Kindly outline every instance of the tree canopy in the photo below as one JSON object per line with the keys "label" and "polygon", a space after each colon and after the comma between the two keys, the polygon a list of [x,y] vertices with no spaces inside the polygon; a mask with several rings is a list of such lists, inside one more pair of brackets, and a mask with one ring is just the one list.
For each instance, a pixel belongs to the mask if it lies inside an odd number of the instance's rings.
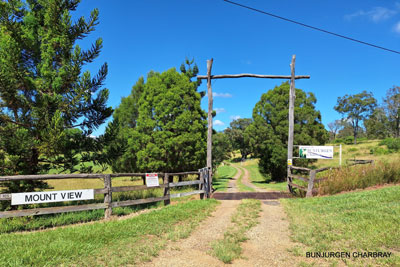
{"label": "tree canopy", "polygon": [[226,133],[222,132],[216,132],[218,133],[213,133],[212,154],[212,165],[214,172],[218,166],[225,160],[231,159],[230,158],[232,150],[232,145],[229,137]]}
{"label": "tree canopy", "polygon": [[245,131],[248,126],[252,123],[252,119],[248,118],[240,118],[235,120],[234,120],[230,123],[230,127],[225,130],[225,132],[229,137],[231,141],[233,149],[238,150],[240,151],[242,158],[242,159],[246,159],[247,157],[251,152],[250,146],[244,136]]}
{"label": "tree canopy", "polygon": [[384,99],[384,107],[388,116],[389,124],[390,122],[390,127],[395,137],[400,137],[400,87],[398,86],[394,86],[388,90]]}
{"label": "tree canopy", "polygon": [[[261,172],[270,176],[274,181],[283,180],[286,175],[286,170],[288,131],[288,122],[289,94],[290,84],[286,82],[263,94],[260,100],[255,106],[253,110],[253,123],[245,130],[245,135],[254,152],[260,159],[259,166]],[[315,109],[316,97],[311,93],[306,93],[300,89],[296,89],[296,93],[294,117],[294,144],[303,145],[317,145],[324,144],[328,137],[327,132],[321,122],[321,117],[320,112]]]}
{"label": "tree canopy", "polygon": [[346,95],[342,97],[337,98],[337,105],[333,108],[348,120],[351,124],[353,128],[354,143],[357,144],[357,135],[360,129],[360,123],[365,119],[369,117],[373,112],[377,104],[376,100],[371,92],[362,91],[364,92],[358,94],[352,95]]}
{"label": "tree canopy", "polygon": [[[0,1],[0,174],[31,174],[46,173],[52,168],[71,172],[79,170],[92,171],[90,167],[86,167],[83,163],[98,160],[98,154],[102,149],[102,138],[90,138],[91,133],[112,114],[112,108],[107,106],[109,91],[102,87],[107,74],[107,63],[103,64],[97,74],[92,76],[89,71],[82,73],[83,66],[94,61],[99,56],[102,46],[102,38],[97,39],[89,50],[83,50],[75,43],[93,31],[98,23],[98,9],[93,10],[89,19],[79,18],[76,22],[72,22],[70,12],[76,9],[79,1],[68,0],[62,1],[53,0],[45,1],[14,1]],[[39,186],[44,186],[39,182],[26,181],[13,183],[14,190],[30,191]]]}
{"label": "tree canopy", "polygon": [[131,95],[123,99],[120,106],[115,111],[114,118],[119,126],[119,138],[123,139],[126,145],[120,154],[112,164],[113,170],[128,172],[148,172],[152,171],[173,172],[195,170],[205,166],[206,156],[206,134],[207,128],[206,115],[200,106],[201,95],[197,91],[198,82],[191,82],[189,78],[193,73],[188,76],[189,71],[184,73],[179,73],[173,68],[162,73],[154,72],[148,73],[146,81],[141,77],[132,90]]}

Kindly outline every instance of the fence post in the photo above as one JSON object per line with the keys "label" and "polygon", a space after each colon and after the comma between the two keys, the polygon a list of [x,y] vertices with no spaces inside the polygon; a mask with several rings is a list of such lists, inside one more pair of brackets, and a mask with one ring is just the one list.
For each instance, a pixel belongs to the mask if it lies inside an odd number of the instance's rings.
{"label": "fence post", "polygon": [[[200,182],[199,186],[199,190],[204,190],[205,188],[204,183],[204,179],[202,170],[199,170],[199,178]],[[204,195],[205,195],[204,193],[200,193],[200,199],[204,199]]]}
{"label": "fence post", "polygon": [[311,197],[314,195],[312,194],[314,182],[316,175],[316,170],[311,170],[310,173],[308,186],[307,190],[306,197]]}
{"label": "fence post", "polygon": [[287,166],[287,171],[288,175],[287,180],[288,186],[287,184],[288,188],[288,191],[293,194],[293,187],[289,184],[292,183],[292,177],[291,166],[289,166],[291,165]]}
{"label": "fence post", "polygon": [[168,199],[164,200],[164,205],[166,206],[170,204],[170,194],[169,179],[169,175],[170,174],[166,173],[164,175],[164,184],[168,184],[167,185],[164,189],[164,196],[168,196]]}
{"label": "fence post", "polygon": [[106,174],[104,177],[104,187],[107,191],[108,192],[104,194],[104,202],[107,206],[105,210],[105,219],[109,219],[111,217],[112,213],[112,187],[111,176],[110,174]]}
{"label": "fence post", "polygon": [[210,198],[212,193],[212,167],[208,167],[210,168],[207,168],[208,182],[208,198]]}

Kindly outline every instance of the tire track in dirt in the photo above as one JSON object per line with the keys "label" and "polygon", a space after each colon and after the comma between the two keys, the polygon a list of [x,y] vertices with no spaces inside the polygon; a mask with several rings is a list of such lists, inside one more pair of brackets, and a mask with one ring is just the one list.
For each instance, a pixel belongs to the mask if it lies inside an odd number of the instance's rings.
{"label": "tire track in dirt", "polygon": [[[331,266],[326,262],[321,260],[305,258],[304,256],[296,256],[287,250],[289,250],[296,246],[304,248],[303,244],[294,243],[290,238],[289,222],[282,206],[278,200],[264,200],[262,203],[262,211],[259,219],[259,223],[246,234],[249,240],[242,244],[243,251],[242,254],[242,258],[234,261],[232,266],[298,266],[302,262],[309,264],[316,264],[316,266]],[[340,262],[338,266],[343,266]]]}
{"label": "tire track in dirt", "polygon": [[243,176],[241,180],[242,184],[253,189],[257,192],[267,192],[267,190],[263,189],[260,188],[254,185],[251,181],[249,171],[245,168],[240,166],[233,166],[235,167],[243,172]]}
{"label": "tire track in dirt", "polygon": [[221,205],[219,205],[211,217],[200,223],[201,224],[188,238],[174,242],[170,242],[165,250],[160,251],[158,256],[150,262],[144,263],[138,266],[160,266],[164,267],[187,266],[201,267],[205,266],[209,267],[225,265],[223,263],[209,254],[211,248],[210,243],[214,240],[222,239],[224,233],[231,224],[231,216],[235,211],[240,201],[222,201]]}
{"label": "tire track in dirt", "polygon": [[237,181],[242,174],[242,170],[233,165],[230,166],[234,167],[237,171],[236,176],[232,177],[233,179],[229,181],[228,186],[227,192],[229,193],[238,192],[239,192],[239,190],[237,186]]}

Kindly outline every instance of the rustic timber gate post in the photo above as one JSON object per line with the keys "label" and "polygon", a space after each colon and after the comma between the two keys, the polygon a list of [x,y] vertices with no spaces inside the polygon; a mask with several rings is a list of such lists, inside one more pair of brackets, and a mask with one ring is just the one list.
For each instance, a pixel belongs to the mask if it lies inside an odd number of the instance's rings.
{"label": "rustic timber gate post", "polygon": [[294,54],[292,57],[292,61],[290,65],[291,69],[291,78],[289,96],[289,116],[288,114],[289,119],[288,140],[287,162],[287,176],[288,188],[289,192],[293,193],[293,189],[289,182],[291,182],[291,167],[293,163],[293,150],[294,128],[294,114],[295,92],[295,61],[296,57]]}
{"label": "rustic timber gate post", "polygon": [[211,73],[213,61],[213,58],[209,59],[211,60],[207,60],[207,73],[208,105],[208,124],[207,145],[207,168],[210,170],[208,178],[210,186],[209,189],[211,193],[212,191],[212,136],[213,120],[212,116],[213,106],[213,97],[211,83]]}

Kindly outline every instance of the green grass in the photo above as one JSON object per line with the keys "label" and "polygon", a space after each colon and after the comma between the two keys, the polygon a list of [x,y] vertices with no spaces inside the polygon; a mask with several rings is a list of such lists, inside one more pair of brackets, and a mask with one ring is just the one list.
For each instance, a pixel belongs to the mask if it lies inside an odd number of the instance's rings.
{"label": "green grass", "polygon": [[167,240],[176,240],[187,237],[200,222],[210,215],[218,203],[215,199],[203,200],[192,201],[170,206],[131,218],[126,220],[105,222],[57,229],[48,231],[23,234],[0,234],[0,241],[1,246],[0,255],[1,266],[67,266],[122,265],[132,265],[148,260],[157,255],[159,250],[165,248]]}
{"label": "green grass", "polygon": [[[0,234],[21,231],[29,231],[50,228],[78,223],[102,220],[104,217],[104,209],[98,210],[45,215],[21,217],[0,219]],[[163,196],[163,189],[158,188],[156,189],[151,189],[138,191],[122,192],[113,193],[113,202]],[[98,179],[67,179],[65,186],[58,181],[53,184],[56,190],[72,189],[101,188],[102,181]],[[124,207],[113,208],[113,216],[123,216],[145,209],[160,207],[165,204],[161,201],[160,202]],[[31,205],[25,205],[24,208],[35,208],[74,205],[79,205],[93,203],[104,203],[104,195],[95,195],[95,199],[87,201],[62,202]],[[113,178],[113,186],[122,186],[139,185],[143,184],[141,179],[133,180],[128,177]],[[184,186],[171,189],[171,194],[197,190],[198,186]],[[173,202],[184,201],[188,201],[192,196],[174,199]],[[51,182],[56,181],[51,179]],[[73,183],[76,180],[77,184]]]}
{"label": "green grass", "polygon": [[[342,166],[346,165],[346,161],[349,159],[360,159],[373,160],[377,162],[384,161],[389,162],[394,161],[400,157],[400,151],[389,151],[386,145],[382,145],[383,140],[366,140],[355,145],[354,144],[348,145],[342,144]],[[316,168],[329,167],[339,166],[339,147],[334,147],[334,160],[329,160],[321,159],[312,164]],[[326,144],[331,145],[338,146],[338,144]]]}
{"label": "green grass", "polygon": [[281,191],[286,192],[287,190],[287,182],[276,182],[271,180],[270,177],[266,177],[260,173],[258,166],[258,160],[248,160],[242,167],[247,169],[249,172],[251,182],[256,186],[260,188],[267,189],[273,191]]}
{"label": "green grass", "polygon": [[236,164],[237,168],[241,169],[242,172],[240,176],[237,181],[237,186],[240,192],[255,192],[255,189],[246,185],[242,183],[243,175],[244,177],[244,172],[243,168],[242,168],[237,165]]}
{"label": "green grass", "polygon": [[224,233],[224,239],[212,242],[212,255],[216,257],[225,263],[231,263],[235,259],[240,258],[242,250],[240,243],[247,240],[246,232],[253,227],[258,224],[258,220],[259,214],[261,210],[260,206],[261,204],[259,200],[248,199],[244,199],[238,207],[236,211],[233,215],[231,220],[234,225]]}
{"label": "green grass", "polygon": [[398,253],[390,258],[374,260],[372,259],[365,260],[352,258],[347,264],[366,265],[366,264],[400,266],[400,257],[398,252],[400,251],[400,186],[393,186],[375,190],[355,192],[325,197],[320,197],[300,199],[281,199],[289,218],[292,236],[295,241],[303,243],[307,246],[307,251],[346,251],[350,252],[377,251]]}
{"label": "green grass", "polygon": [[222,165],[224,166],[219,166],[217,169],[216,174],[213,178],[213,188],[217,190],[218,191],[226,191],[228,187],[229,180],[230,180],[236,175],[237,171],[235,168],[230,165]]}

